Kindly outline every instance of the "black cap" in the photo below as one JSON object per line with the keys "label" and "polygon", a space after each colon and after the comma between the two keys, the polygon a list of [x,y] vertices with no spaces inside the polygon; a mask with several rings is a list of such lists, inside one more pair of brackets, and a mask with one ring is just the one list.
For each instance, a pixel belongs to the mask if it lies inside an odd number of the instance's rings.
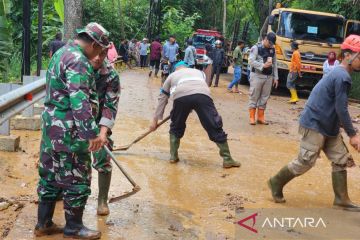
{"label": "black cap", "polygon": [[291,48],[294,49],[298,49],[298,43],[294,41],[291,43]]}
{"label": "black cap", "polygon": [[273,32],[269,32],[266,36],[266,37],[272,45],[275,45],[276,41],[276,34]]}

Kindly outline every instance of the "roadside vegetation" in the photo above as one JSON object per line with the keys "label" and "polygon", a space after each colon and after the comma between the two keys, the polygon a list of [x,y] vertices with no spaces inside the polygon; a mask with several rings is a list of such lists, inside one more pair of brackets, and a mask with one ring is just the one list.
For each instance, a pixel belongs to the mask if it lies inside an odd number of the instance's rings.
{"label": "roadside vegetation", "polygon": [[[278,1],[256,0],[161,0],[160,18],[155,21],[162,27],[152,34],[160,35],[163,40],[171,33],[176,34],[179,44],[183,45],[186,37],[189,37],[194,30],[199,28],[208,29],[219,29],[229,39],[233,38],[234,27],[239,24],[238,38],[245,38],[248,45],[254,44],[258,38],[260,30],[268,12],[268,5],[270,1],[275,5]],[[141,39],[148,35],[147,24],[150,6],[153,1],[145,0],[82,0],[83,10],[83,22],[96,21],[100,23],[111,32],[111,40],[118,44],[121,38],[130,39],[134,38]],[[22,0],[0,0],[0,82],[18,82],[20,78],[22,58]],[[282,0],[282,4],[288,7],[322,11],[341,14],[350,19],[360,19],[360,0],[334,0],[330,1],[316,0]],[[64,12],[63,5],[65,0],[50,0],[44,1],[43,22],[43,49],[43,67],[47,67],[48,61],[49,44],[57,32],[63,30]],[[31,0],[31,60],[32,64],[31,72],[36,71],[36,55],[38,13],[37,0]],[[351,97],[360,99],[360,78],[358,73],[354,78],[354,84]],[[242,36],[245,24],[249,26],[246,36]]]}

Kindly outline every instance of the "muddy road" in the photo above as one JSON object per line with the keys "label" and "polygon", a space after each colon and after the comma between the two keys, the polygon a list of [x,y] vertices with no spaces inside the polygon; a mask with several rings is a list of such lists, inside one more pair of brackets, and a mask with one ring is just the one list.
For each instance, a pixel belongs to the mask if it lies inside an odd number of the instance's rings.
{"label": "muddy road", "polygon": [[[223,118],[224,128],[228,135],[230,148],[234,158],[242,162],[242,168],[224,170],[216,145],[209,140],[195,113],[190,114],[187,124],[187,129],[179,150],[180,162],[174,165],[168,163],[168,135],[169,123],[165,124],[142,141],[131,147],[128,151],[117,154],[118,159],[137,183],[141,186],[142,190],[131,197],[110,205],[111,213],[106,217],[96,216],[97,172],[93,170],[92,193],[86,208],[84,222],[90,227],[101,229],[104,239],[242,239],[237,233],[237,225],[233,223],[239,220],[234,210],[264,208],[269,209],[314,208],[331,208],[333,197],[331,182],[331,167],[326,157],[322,154],[315,167],[304,176],[294,180],[285,189],[287,203],[281,205],[272,203],[266,182],[269,177],[274,174],[286,163],[296,156],[298,147],[297,121],[305,100],[296,105],[288,105],[286,96],[272,96],[268,106],[267,118],[272,125],[266,126],[248,126],[247,94],[248,86],[241,86],[242,94],[226,93],[226,85],[233,74],[225,74],[220,81],[220,87],[211,89],[216,106]],[[11,239],[34,239],[33,230],[36,220],[36,187],[38,176],[35,165],[38,155],[40,132],[24,131],[15,131],[11,133],[21,135],[21,151],[14,153],[0,152],[0,200],[10,203],[7,209],[0,211],[0,238]],[[122,91],[118,116],[114,130],[113,138],[117,146],[126,145],[147,130],[156,105],[161,79],[147,78],[147,71],[132,70],[121,73]],[[349,194],[353,200],[360,203],[360,168],[356,167],[348,170]],[[118,169],[114,166],[110,195],[115,196],[130,190],[131,186]],[[56,223],[64,223],[62,203],[58,202],[54,219]],[[295,238],[302,239],[294,231],[288,231],[281,238],[286,239]],[[347,227],[355,234],[359,234],[359,221]],[[349,108],[354,118],[360,114],[359,106],[354,105]],[[260,239],[282,239],[269,235],[259,235]],[[356,162],[360,165],[360,155],[351,150]],[[45,237],[40,239],[62,239],[61,234],[51,238]],[[168,104],[166,115],[170,110],[172,104]],[[332,229],[326,229],[331,233]]]}

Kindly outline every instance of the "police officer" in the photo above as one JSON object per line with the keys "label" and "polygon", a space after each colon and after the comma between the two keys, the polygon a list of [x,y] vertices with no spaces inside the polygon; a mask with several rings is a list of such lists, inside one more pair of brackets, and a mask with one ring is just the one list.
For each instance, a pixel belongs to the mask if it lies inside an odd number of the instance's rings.
{"label": "police officer", "polygon": [[276,36],[273,32],[269,32],[263,39],[261,43],[255,44],[251,49],[249,57],[249,64],[251,68],[250,79],[249,102],[250,124],[255,126],[256,122],[255,119],[256,111],[257,109],[257,123],[267,125],[269,124],[265,120],[265,114],[264,114],[269,97],[270,97],[272,86],[276,88],[278,87],[278,71],[276,61],[276,56],[275,52],[274,45],[276,41]]}
{"label": "police officer", "polygon": [[[102,53],[90,61],[95,71],[95,79],[99,102],[99,114],[96,121],[100,129],[100,135],[107,143],[108,148],[112,150],[113,146],[113,142],[110,137],[112,133],[111,130],[114,126],[117,113],[120,91],[120,83],[119,76],[106,57],[108,49],[104,49]],[[111,159],[103,148],[100,150],[93,153],[93,166],[98,172],[98,187],[99,189],[97,215],[109,215],[109,208],[107,202],[112,170]]]}
{"label": "police officer", "polygon": [[[82,218],[87,199],[91,192],[90,188],[91,174],[91,161],[90,152],[99,150],[106,142],[99,134],[99,130],[95,117],[98,112],[98,99],[93,69],[89,60],[100,54],[103,49],[109,47],[108,32],[100,25],[96,23],[89,23],[86,27],[77,31],[77,38],[66,45],[55,53],[50,61],[46,77],[46,84],[45,109],[42,115],[42,137],[40,149],[40,157],[39,172],[40,178],[37,189],[39,198],[38,213],[38,220],[34,232],[36,236],[47,235],[63,232],[65,238],[92,239],[97,239],[101,237],[101,233],[87,228],[83,225]],[[52,222],[57,196],[63,192],[66,227],[62,229]]]}

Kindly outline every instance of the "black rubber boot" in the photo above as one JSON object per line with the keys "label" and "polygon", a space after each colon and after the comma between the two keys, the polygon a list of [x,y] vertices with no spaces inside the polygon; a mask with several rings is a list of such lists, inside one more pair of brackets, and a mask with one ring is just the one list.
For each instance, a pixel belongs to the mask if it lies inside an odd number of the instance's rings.
{"label": "black rubber boot", "polygon": [[276,175],[268,180],[268,185],[271,191],[273,199],[274,199],[275,203],[282,203],[286,202],[283,195],[283,187],[290,181],[297,176],[291,172],[290,171],[288,167],[289,166],[284,166]]}
{"label": "black rubber boot", "polygon": [[178,154],[178,150],[180,145],[180,139],[175,136],[176,135],[170,134],[170,163],[177,163],[179,160]]}
{"label": "black rubber boot", "polygon": [[337,208],[340,208],[344,210],[353,211],[359,212],[360,210],[360,206],[359,206],[355,204],[350,200],[348,195],[347,180],[347,170],[342,170],[344,171],[332,172],[332,180],[333,188],[335,196],[333,205]]}
{"label": "black rubber boot", "polygon": [[63,232],[63,228],[58,226],[54,223],[52,221],[56,203],[55,201],[40,201],[38,205],[38,221],[35,227],[34,234],[38,237],[46,235],[58,234]]}
{"label": "black rubber boot", "polygon": [[111,179],[111,172],[108,173],[100,172],[98,174],[98,189],[99,187],[98,202],[97,215],[107,215],[111,212],[109,212],[108,202],[108,195]]}
{"label": "black rubber boot", "polygon": [[229,147],[227,141],[223,143],[216,143],[219,148],[219,153],[220,155],[223,159],[223,168],[241,167],[241,163],[234,160],[231,155],[230,152]]}
{"label": "black rubber boot", "polygon": [[101,237],[101,232],[89,229],[83,225],[83,222],[82,222],[84,207],[78,207],[80,208],[75,208],[71,209],[73,215],[71,215],[66,212],[65,213],[66,225],[64,229],[64,238],[85,239],[100,239]]}

